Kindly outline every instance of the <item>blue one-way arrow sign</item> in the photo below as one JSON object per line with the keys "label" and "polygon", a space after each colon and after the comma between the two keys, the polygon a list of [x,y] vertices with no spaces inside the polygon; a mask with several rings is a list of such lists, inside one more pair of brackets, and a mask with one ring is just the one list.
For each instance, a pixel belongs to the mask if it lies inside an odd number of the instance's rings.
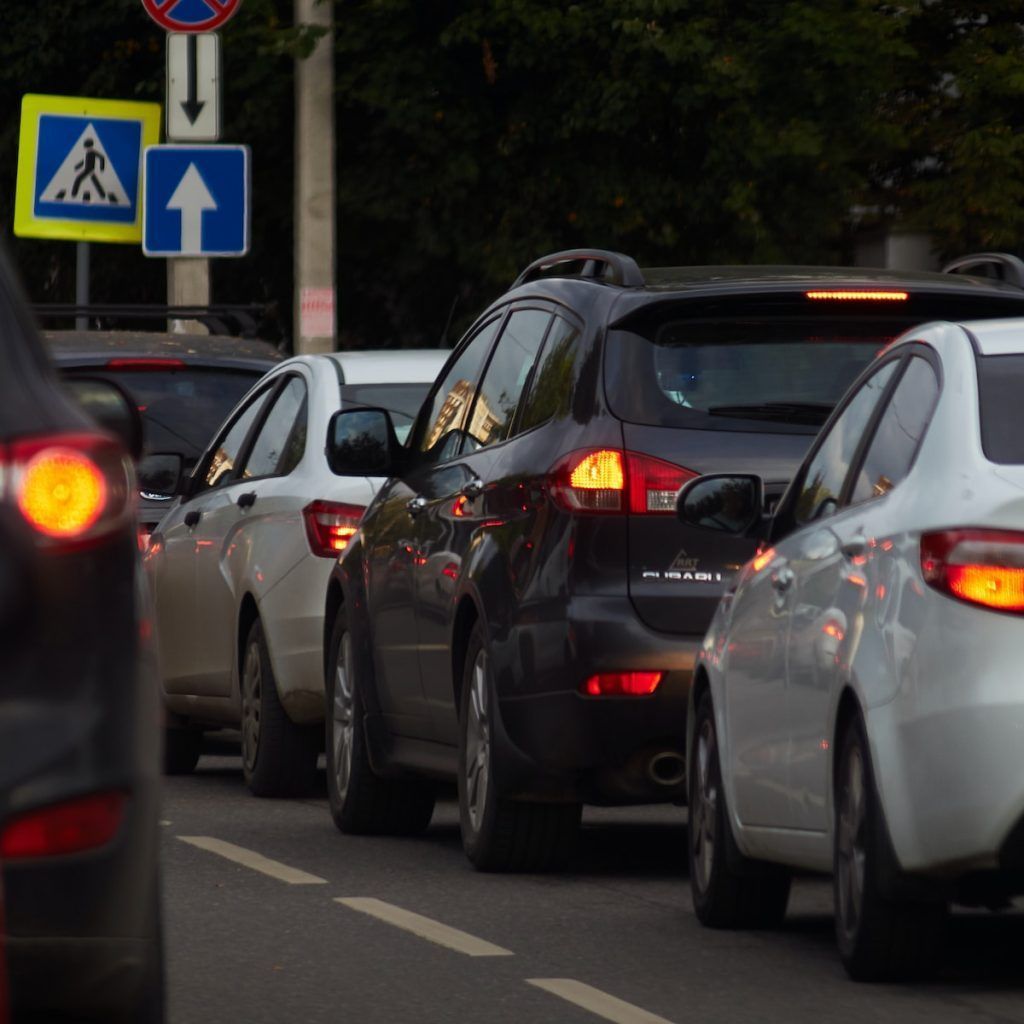
{"label": "blue one-way arrow sign", "polygon": [[250,148],[240,145],[161,145],[148,147],[145,152],[143,251],[150,256],[243,256],[249,247],[250,196]]}

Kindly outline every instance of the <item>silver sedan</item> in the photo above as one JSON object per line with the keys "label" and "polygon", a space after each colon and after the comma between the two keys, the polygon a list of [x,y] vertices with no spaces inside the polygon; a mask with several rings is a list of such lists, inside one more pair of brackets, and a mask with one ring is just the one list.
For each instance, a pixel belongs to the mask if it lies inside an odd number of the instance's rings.
{"label": "silver sedan", "polygon": [[763,491],[756,476],[700,477],[680,491],[679,516],[692,526],[763,538],[761,550],[739,573],[735,588],[723,598],[698,657],[688,719],[691,884],[698,917],[709,927],[772,926],[784,916],[793,869],[833,873],[839,954],[852,977],[869,981],[908,976],[927,970],[950,902],[1001,908],[1024,886],[1024,320],[932,324],[907,332],[882,352],[837,406],[770,519],[762,519]]}

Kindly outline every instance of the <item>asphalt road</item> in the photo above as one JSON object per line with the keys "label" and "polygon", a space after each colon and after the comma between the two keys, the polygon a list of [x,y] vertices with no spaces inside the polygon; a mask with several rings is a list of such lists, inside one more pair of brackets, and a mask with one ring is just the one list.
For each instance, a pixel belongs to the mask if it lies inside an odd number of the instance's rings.
{"label": "asphalt road", "polygon": [[1024,1021],[1024,913],[962,913],[951,918],[940,971],[931,983],[912,986],[861,986],[848,981],[834,950],[829,882],[810,877],[797,881],[785,927],[773,933],[710,932],[693,917],[685,869],[685,810],[671,807],[587,810],[575,870],[561,876],[497,876],[474,873],[462,854],[454,800],[441,801],[427,835],[414,839],[345,838],[334,829],[324,800],[258,801],[245,790],[237,757],[204,757],[195,776],[166,780],[163,842],[170,1021],[174,1024],[377,1024],[547,1024],[738,1022],[966,1022]]}

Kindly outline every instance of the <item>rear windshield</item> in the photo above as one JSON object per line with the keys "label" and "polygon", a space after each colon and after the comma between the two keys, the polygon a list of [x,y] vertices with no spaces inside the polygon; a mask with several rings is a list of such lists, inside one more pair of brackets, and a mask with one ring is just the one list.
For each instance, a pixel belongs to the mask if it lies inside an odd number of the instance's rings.
{"label": "rear windshield", "polygon": [[997,464],[1024,465],[1024,410],[1021,399],[1024,394],[1024,354],[991,356],[977,356],[982,444],[986,458]]}
{"label": "rear windshield", "polygon": [[404,443],[430,387],[431,383],[402,383],[400,384],[367,384],[341,385],[340,390],[343,407],[361,406],[382,408],[387,410],[391,415],[399,441]]}

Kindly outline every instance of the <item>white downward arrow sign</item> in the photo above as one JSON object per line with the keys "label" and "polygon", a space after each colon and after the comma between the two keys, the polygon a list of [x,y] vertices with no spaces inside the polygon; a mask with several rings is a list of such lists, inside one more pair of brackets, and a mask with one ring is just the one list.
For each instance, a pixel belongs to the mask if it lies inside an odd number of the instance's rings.
{"label": "white downward arrow sign", "polygon": [[181,222],[181,254],[186,255],[202,255],[202,216],[205,211],[218,209],[216,203],[194,163],[190,163],[186,171],[166,205],[167,210],[180,210]]}

